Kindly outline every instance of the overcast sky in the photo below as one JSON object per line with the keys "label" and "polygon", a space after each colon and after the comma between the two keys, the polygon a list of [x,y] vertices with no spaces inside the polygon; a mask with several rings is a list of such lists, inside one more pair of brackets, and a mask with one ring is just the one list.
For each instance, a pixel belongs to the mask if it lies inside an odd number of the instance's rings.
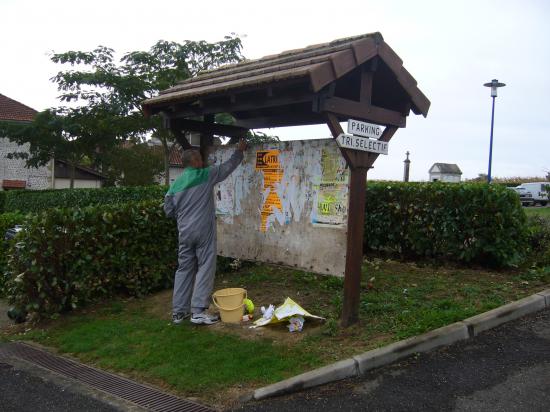
{"label": "overcast sky", "polygon": [[[402,179],[405,151],[411,151],[411,180],[427,180],[429,167],[436,162],[457,163],[463,172],[463,179],[487,173],[491,111],[490,91],[481,85],[495,78],[508,85],[500,89],[496,102],[493,160],[493,176],[540,176],[550,170],[550,107],[547,102],[550,96],[550,2],[542,0],[504,1],[401,1],[341,0],[334,2],[285,0],[269,1],[157,1],[128,0],[60,1],[0,0],[0,92],[38,110],[58,105],[56,87],[49,80],[60,68],[49,61],[48,53],[72,50],[89,50],[103,44],[121,53],[148,49],[159,39],[175,41],[192,40],[218,41],[233,31],[242,37],[244,57],[253,58],[349,36],[378,31],[401,58],[432,104],[427,118],[410,114],[406,128],[398,131],[390,143],[388,156],[380,156],[368,177],[376,179]],[[283,139],[324,138],[329,136],[328,127],[321,125],[296,128],[280,128],[269,131]]]}

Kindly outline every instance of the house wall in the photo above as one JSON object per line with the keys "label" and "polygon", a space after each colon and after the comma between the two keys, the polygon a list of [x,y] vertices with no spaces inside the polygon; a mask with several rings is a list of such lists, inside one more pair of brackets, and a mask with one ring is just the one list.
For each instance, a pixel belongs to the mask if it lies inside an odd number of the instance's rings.
{"label": "house wall", "polygon": [[25,180],[27,183],[27,189],[34,190],[38,190],[51,188],[51,164],[37,168],[26,168],[24,159],[7,159],[8,153],[28,151],[29,147],[29,143],[21,146],[5,138],[0,138],[0,184],[3,179],[16,180]]}
{"label": "house wall", "polygon": [[457,183],[461,181],[461,175],[452,174],[438,173],[430,173],[430,181],[433,181],[432,182],[436,180],[442,182]]}
{"label": "house wall", "polygon": [[[101,188],[101,180],[75,179],[74,184],[74,188]],[[62,178],[55,178],[55,189],[63,189],[70,188],[70,179]]]}
{"label": "house wall", "polygon": [[182,173],[184,169],[185,168],[177,167],[170,167],[170,184],[174,182]]}
{"label": "house wall", "polygon": [[[180,176],[184,169],[185,168],[171,166],[169,170],[170,176],[170,184],[171,184]],[[155,182],[159,184],[164,185],[165,183],[164,173],[161,173],[155,177]]]}

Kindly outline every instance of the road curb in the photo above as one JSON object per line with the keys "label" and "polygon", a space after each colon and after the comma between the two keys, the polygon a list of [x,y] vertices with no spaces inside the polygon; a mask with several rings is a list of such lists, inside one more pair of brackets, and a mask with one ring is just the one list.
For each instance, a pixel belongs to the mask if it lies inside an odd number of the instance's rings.
{"label": "road curb", "polygon": [[447,346],[460,341],[470,339],[482,332],[507,322],[538,311],[550,306],[550,288],[525,298],[461,321],[434,330],[421,335],[393,343],[384,347],[378,348],[339,362],[257,389],[246,396],[246,400],[251,399],[259,400],[274,396],[281,395],[348,378],[359,376],[372,369],[387,365],[396,361],[401,360],[415,353],[424,353],[443,346]]}
{"label": "road curb", "polygon": [[468,329],[464,323],[458,322],[429,332],[418,336],[399,341],[381,348],[375,349],[354,357],[353,359],[358,363],[358,369],[359,375],[363,374],[370,370],[405,358],[415,353],[420,353],[427,352],[439,347],[449,345],[461,340],[465,340],[469,338]]}
{"label": "road curb", "polygon": [[356,360],[352,359],[347,359],[335,363],[276,383],[256,390],[254,392],[253,398],[257,400],[278,395],[286,394],[304,389],[347,378],[357,376],[358,373]]}
{"label": "road curb", "polygon": [[545,297],[546,307],[550,307],[550,289],[537,293],[537,295]]}
{"label": "road curb", "polygon": [[545,308],[547,306],[545,297],[538,294],[535,294],[530,296],[473,317],[467,319],[463,321],[467,326],[471,338],[484,331],[495,327],[501,324],[518,318],[530,313],[538,311]]}

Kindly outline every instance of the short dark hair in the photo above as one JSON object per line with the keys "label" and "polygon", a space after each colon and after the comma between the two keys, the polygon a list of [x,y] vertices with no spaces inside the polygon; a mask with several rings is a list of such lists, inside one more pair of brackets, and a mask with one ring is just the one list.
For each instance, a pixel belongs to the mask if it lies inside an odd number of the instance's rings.
{"label": "short dark hair", "polygon": [[185,168],[189,167],[196,156],[201,156],[199,151],[195,149],[188,149],[183,152],[182,161],[184,169]]}

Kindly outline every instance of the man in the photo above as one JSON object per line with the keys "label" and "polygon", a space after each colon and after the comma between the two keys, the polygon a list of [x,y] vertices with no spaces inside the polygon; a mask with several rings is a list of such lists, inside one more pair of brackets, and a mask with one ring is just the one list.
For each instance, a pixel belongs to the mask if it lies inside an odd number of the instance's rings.
{"label": "man", "polygon": [[191,315],[191,323],[210,325],[220,320],[218,316],[207,313],[212,292],[216,267],[216,225],[213,186],[228,177],[242,161],[246,145],[245,141],[241,139],[236,150],[228,161],[218,166],[205,167],[200,153],[196,150],[188,150],[183,153],[184,172],[171,185],[165,197],[164,208],[166,215],[176,219],[179,235],[178,269],[175,273],[173,296],[173,311],[172,320],[174,324],[178,324]]}

